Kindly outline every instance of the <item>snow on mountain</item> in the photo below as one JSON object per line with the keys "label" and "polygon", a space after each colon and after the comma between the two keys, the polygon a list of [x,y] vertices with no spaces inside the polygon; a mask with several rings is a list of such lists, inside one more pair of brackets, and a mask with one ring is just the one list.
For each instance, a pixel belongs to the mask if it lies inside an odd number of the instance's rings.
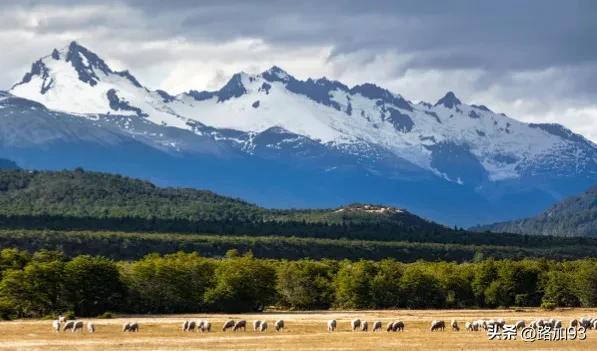
{"label": "snow on mountain", "polygon": [[115,114],[129,116],[133,115],[145,117],[153,123],[187,129],[191,129],[186,123],[185,119],[168,110],[167,106],[160,102],[162,98],[159,92],[152,92],[145,88],[127,71],[118,72],[112,70],[99,56],[73,41],[69,46],[60,50],[55,49],[50,55],[43,57],[34,63],[31,70],[23,77],[22,81],[14,85],[10,91],[13,95],[39,102],[51,109],[63,112],[88,115],[99,114]]}
{"label": "snow on mountain", "polygon": [[[235,143],[249,153],[255,150],[254,140],[256,135],[277,128],[292,136],[294,142],[313,141],[322,145],[361,157],[369,157],[368,150],[384,150],[453,183],[468,183],[475,184],[543,174],[573,175],[583,173],[592,177],[597,175],[597,145],[559,125],[530,125],[494,112],[483,106],[465,105],[450,91],[434,105],[426,103],[415,104],[398,95],[369,83],[350,88],[339,82],[326,79],[300,81],[276,66],[260,74],[237,73],[218,91],[192,91],[174,96],[160,90],[152,91],[144,87],[130,73],[113,71],[99,56],[74,42],[62,50],[56,50],[34,63],[30,72],[10,90],[13,95],[39,102],[50,109],[76,114],[91,119],[113,115],[116,121],[128,118],[121,128],[128,129],[130,119],[191,131],[199,136]],[[174,138],[158,142],[176,148],[179,142]]]}

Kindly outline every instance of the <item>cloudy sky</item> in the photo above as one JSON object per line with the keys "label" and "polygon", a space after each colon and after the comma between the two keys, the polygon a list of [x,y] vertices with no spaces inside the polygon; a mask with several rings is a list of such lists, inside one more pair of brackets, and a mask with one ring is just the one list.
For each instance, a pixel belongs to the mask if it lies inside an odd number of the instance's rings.
{"label": "cloudy sky", "polygon": [[415,101],[435,101],[450,90],[465,102],[483,104],[517,119],[535,122],[559,122],[597,142],[597,1],[373,1],[181,1],[138,0],[66,1],[0,0],[0,65],[0,89],[7,89],[22,77],[34,60],[75,40],[99,54],[115,69],[128,69],[145,85],[175,93],[193,89],[216,89],[237,71],[260,72],[275,64],[299,78],[327,76],[350,85],[365,82],[373,82]]}

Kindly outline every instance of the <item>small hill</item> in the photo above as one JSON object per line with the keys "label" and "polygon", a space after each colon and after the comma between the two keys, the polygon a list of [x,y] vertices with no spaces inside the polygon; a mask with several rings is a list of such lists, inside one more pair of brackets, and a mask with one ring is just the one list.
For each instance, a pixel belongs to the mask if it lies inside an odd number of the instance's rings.
{"label": "small hill", "polygon": [[475,227],[470,229],[477,231],[506,232],[539,235],[570,236],[592,236],[597,237],[597,185],[590,188],[586,191],[576,196],[568,198],[558,203],[537,216],[523,219]]}

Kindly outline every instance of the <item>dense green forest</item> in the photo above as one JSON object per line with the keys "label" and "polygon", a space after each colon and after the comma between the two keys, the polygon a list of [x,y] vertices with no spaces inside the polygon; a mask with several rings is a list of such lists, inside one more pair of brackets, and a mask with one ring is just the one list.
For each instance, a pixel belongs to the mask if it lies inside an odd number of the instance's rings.
{"label": "dense green forest", "polygon": [[222,257],[228,249],[237,249],[243,252],[250,251],[258,258],[281,258],[294,259],[307,258],[320,259],[324,258],[339,259],[376,259],[393,258],[406,262],[411,262],[421,259],[432,261],[449,261],[464,262],[487,258],[505,259],[546,258],[562,260],[597,257],[597,243],[593,240],[586,240],[582,243],[574,241],[532,246],[504,245],[454,244],[425,242],[355,240],[341,239],[329,239],[305,237],[255,236],[242,236],[207,234],[143,233],[129,232],[39,230],[10,229],[12,230],[0,230],[0,247],[15,247],[33,252],[42,249],[62,250],[69,257],[84,254],[99,255],[115,259],[138,259],[147,254],[153,253],[166,254],[179,251],[190,252],[198,252],[207,257]]}
{"label": "dense green forest", "polygon": [[202,257],[195,253],[176,253],[163,256],[152,254],[135,261],[113,261],[104,257],[86,255],[68,258],[62,252],[41,250],[32,254],[14,249],[3,249],[0,253],[0,315],[4,318],[43,317],[71,311],[80,316],[96,316],[106,312],[147,313],[182,313],[216,311],[235,312],[258,311],[271,306],[302,310],[335,308],[350,309],[393,308],[439,308],[541,306],[548,308],[556,306],[597,306],[597,261],[592,259],[574,261],[532,260],[484,260],[472,263],[424,262],[404,263],[390,259],[376,261],[320,260],[275,260],[254,258],[251,254],[240,255],[236,250],[228,251],[225,258],[218,259]]}
{"label": "dense green forest", "polygon": [[597,184],[581,194],[566,199],[556,204],[538,215],[533,217],[472,228],[471,230],[501,232],[522,233],[540,235],[575,236],[590,236],[597,237]]}
{"label": "dense green forest", "polygon": [[336,209],[286,210],[265,209],[243,201],[218,195],[208,191],[176,188],[160,188],[148,182],[115,175],[78,170],[73,171],[45,172],[14,170],[0,170],[0,228],[13,229],[51,229],[61,231],[83,230],[170,233],[196,233],[240,236],[275,236],[362,240],[419,242],[445,244],[508,246],[549,249],[564,246],[597,246],[597,239],[541,237],[502,233],[476,233],[449,228],[423,219],[405,210],[381,206],[355,204]]}

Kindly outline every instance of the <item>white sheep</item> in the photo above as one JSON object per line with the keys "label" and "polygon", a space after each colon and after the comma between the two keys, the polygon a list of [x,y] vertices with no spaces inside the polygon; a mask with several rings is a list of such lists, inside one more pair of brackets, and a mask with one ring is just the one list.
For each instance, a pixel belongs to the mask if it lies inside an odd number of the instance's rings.
{"label": "white sheep", "polygon": [[87,322],[87,331],[90,333],[94,333],[96,329],[95,326],[96,325],[92,322]]}
{"label": "white sheep", "polygon": [[222,328],[222,331],[225,331],[229,329],[234,327],[235,323],[235,321],[233,320],[227,320],[224,324]]}
{"label": "white sheep", "polygon": [[61,322],[59,320],[56,320],[52,321],[52,327],[55,332],[59,332],[61,328]]}
{"label": "white sheep", "polygon": [[182,324],[181,328],[183,332],[186,332],[188,329],[189,321],[187,320],[185,320]]}
{"label": "white sheep", "polygon": [[202,324],[201,328],[200,328],[202,332],[210,332],[211,330],[211,322],[207,321],[203,321]]}
{"label": "white sheep", "polygon": [[62,330],[64,331],[73,329],[75,325],[75,321],[66,321],[64,324],[63,328]]}
{"label": "white sheep", "polygon": [[380,321],[374,321],[372,327],[372,331],[374,332],[383,330],[382,329],[382,322]]}
{"label": "white sheep", "polygon": [[432,331],[441,330],[443,331],[445,328],[445,322],[442,320],[434,320],[431,322],[431,326],[430,330]]}
{"label": "white sheep", "polygon": [[274,329],[277,331],[282,331],[284,329],[285,325],[284,321],[282,320],[277,320],[274,325]]}
{"label": "white sheep", "polygon": [[268,327],[268,325],[267,321],[262,321],[259,326],[259,331],[263,332],[267,331]]}
{"label": "white sheep", "polygon": [[337,324],[336,320],[329,320],[327,323],[327,325],[328,331],[332,332],[335,331]]}
{"label": "white sheep", "polygon": [[244,331],[246,331],[246,320],[240,320],[236,322],[233,328],[233,331],[236,331],[242,329]]}
{"label": "white sheep", "polygon": [[122,331],[125,332],[138,332],[139,330],[139,326],[138,322],[126,322],[123,324]]}
{"label": "white sheep", "polygon": [[59,315],[58,320],[61,324],[66,322],[67,320],[67,318],[65,316],[61,315]]}
{"label": "white sheep", "polygon": [[260,328],[260,326],[262,322],[261,320],[256,320],[254,321],[253,322],[253,329],[254,331],[258,331]]}
{"label": "white sheep", "polygon": [[81,321],[75,321],[72,331],[74,332],[78,331],[82,331],[83,327],[84,327],[84,323]]}
{"label": "white sheep", "polygon": [[188,324],[187,331],[192,332],[190,331],[195,331],[196,326],[196,322],[191,320]]}
{"label": "white sheep", "polygon": [[460,329],[457,321],[452,319],[450,324],[453,331],[459,331]]}
{"label": "white sheep", "polygon": [[136,322],[132,322],[129,327],[129,331],[132,332],[138,332],[139,330],[139,323],[135,321]]}
{"label": "white sheep", "polygon": [[361,320],[359,319],[355,319],[351,321],[351,328],[353,332],[357,330],[361,325]]}
{"label": "white sheep", "polygon": [[393,332],[400,331],[404,331],[404,329],[405,325],[403,321],[399,320],[397,320],[392,323],[392,330]]}

